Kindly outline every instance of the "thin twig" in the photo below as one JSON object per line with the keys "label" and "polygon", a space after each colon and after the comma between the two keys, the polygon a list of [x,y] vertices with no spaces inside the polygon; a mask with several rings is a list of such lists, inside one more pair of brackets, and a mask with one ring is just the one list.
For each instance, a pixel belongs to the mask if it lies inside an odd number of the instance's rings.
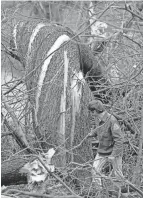
{"label": "thin twig", "polygon": [[7,95],[8,94],[12,91],[19,85],[24,82],[21,80],[17,82],[10,90],[6,91],[3,95]]}

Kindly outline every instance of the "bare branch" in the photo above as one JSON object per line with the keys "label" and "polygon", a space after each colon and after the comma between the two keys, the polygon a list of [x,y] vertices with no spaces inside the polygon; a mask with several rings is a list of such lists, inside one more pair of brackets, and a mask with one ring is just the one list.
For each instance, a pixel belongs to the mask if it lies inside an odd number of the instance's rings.
{"label": "bare branch", "polygon": [[80,196],[76,195],[71,195],[59,196],[49,195],[37,193],[33,193],[24,191],[20,191],[15,189],[9,189],[8,193],[10,194],[13,193],[18,193],[20,196],[20,194],[27,195],[34,197],[38,197],[49,198],[82,198]]}
{"label": "bare branch", "polygon": [[134,174],[133,181],[132,179],[133,184],[135,181],[137,185],[140,186],[140,179],[141,179],[140,175],[141,167],[140,168],[141,163],[142,159],[141,161],[142,155],[143,141],[143,108],[142,106],[141,115],[141,131],[139,141],[139,148],[137,162]]}
{"label": "bare branch", "polygon": [[19,85],[24,82],[22,80],[18,80],[20,81],[15,84],[17,85],[15,85],[9,90],[2,95],[7,95],[8,94],[12,91]]}
{"label": "bare branch", "polygon": [[1,137],[12,135],[14,134],[12,133],[6,132],[8,133],[1,133]]}
{"label": "bare branch", "polygon": [[[30,148],[25,146],[25,144],[23,147],[23,142],[21,142],[21,140],[17,134],[17,132],[12,128],[13,127],[9,125],[8,121],[4,118],[4,123],[7,128],[10,132],[9,131],[9,135],[13,135],[13,136],[20,147],[25,149],[28,153],[33,153],[33,150]],[[3,114],[2,115],[1,113],[2,117],[4,117]],[[4,134],[2,137],[5,136]]]}
{"label": "bare branch", "polygon": [[17,137],[21,144],[22,148],[27,148],[29,152],[31,150],[28,142],[26,138],[24,133],[23,132],[19,122],[13,110],[12,109],[7,103],[5,96],[2,96],[2,101],[3,99],[2,103],[3,102],[5,107],[7,111],[10,115],[13,121],[16,128],[17,129],[13,131],[16,137]]}
{"label": "bare branch", "polygon": [[129,12],[134,16],[140,19],[141,20],[143,20],[143,17],[134,12],[126,6],[125,8],[120,8],[118,9],[123,9]]}
{"label": "bare branch", "polygon": [[37,158],[41,163],[50,175],[51,175],[62,184],[63,184],[64,187],[71,193],[73,193],[71,194],[75,196],[76,197],[80,197],[76,195],[71,188],[68,187],[57,175],[49,171],[49,169],[45,166],[44,162],[39,158],[41,157],[37,157]]}

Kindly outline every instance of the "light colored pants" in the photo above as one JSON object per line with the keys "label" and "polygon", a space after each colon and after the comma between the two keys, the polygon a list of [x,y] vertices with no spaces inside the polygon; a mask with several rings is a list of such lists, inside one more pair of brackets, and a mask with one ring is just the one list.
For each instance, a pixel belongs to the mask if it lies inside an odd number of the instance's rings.
{"label": "light colored pants", "polygon": [[[109,161],[108,158],[109,157],[99,156],[101,155],[97,153],[96,157],[95,158],[93,163],[92,176],[93,182],[95,182],[99,185],[102,186],[101,178],[100,176],[102,173],[102,169],[106,162]],[[113,168],[116,178],[120,178],[120,180],[122,176],[123,178],[122,169],[122,156],[117,156],[112,162]]]}

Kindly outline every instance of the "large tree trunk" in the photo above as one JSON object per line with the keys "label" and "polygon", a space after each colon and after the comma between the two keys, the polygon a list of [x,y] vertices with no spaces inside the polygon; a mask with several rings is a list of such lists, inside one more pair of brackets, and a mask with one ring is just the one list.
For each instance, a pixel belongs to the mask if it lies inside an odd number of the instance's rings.
{"label": "large tree trunk", "polygon": [[75,162],[80,163],[84,163],[92,159],[92,151],[90,141],[86,138],[90,130],[88,116],[88,104],[92,97],[91,92],[84,78],[87,72],[89,72],[93,66],[95,74],[97,70],[97,76],[101,74],[101,68],[91,54],[87,48],[76,43],[76,41],[80,42],[79,38],[70,30],[59,25],[53,25],[37,21],[35,22],[19,23],[16,27],[14,37],[15,49],[22,55],[26,70],[26,83],[30,101],[33,108],[33,123],[35,123],[33,130],[38,138],[44,152],[47,152],[50,147],[54,147],[58,151],[58,155],[55,155],[55,165],[61,167],[65,167],[66,163]]}
{"label": "large tree trunk", "polygon": [[[91,158],[91,150],[90,145],[87,139],[78,147],[77,145],[82,141],[89,132],[88,115],[87,105],[90,99],[91,101],[91,93],[84,79],[81,69],[80,51],[77,43],[75,43],[78,38],[74,39],[74,41],[69,41],[75,35],[68,29],[62,27],[62,26],[33,22],[19,24],[17,27],[16,43],[17,49],[21,54],[26,55],[26,61],[24,60],[26,67],[26,74],[27,72],[26,80],[27,88],[29,92],[29,97],[35,113],[36,129],[38,138],[39,136],[45,142],[41,145],[46,152],[51,147],[58,148],[60,156],[59,161],[57,164],[61,166],[66,166],[63,163],[63,150],[66,150],[66,161],[69,162],[72,160],[81,163],[85,162]],[[66,95],[65,112],[62,112],[63,98],[62,100],[63,90]],[[62,130],[63,130],[62,122],[59,120],[63,119],[63,115],[64,113],[65,125],[64,134]],[[64,70],[67,70],[67,80],[66,87],[64,83],[65,74]],[[68,64],[65,65],[64,53],[67,53]],[[78,148],[73,149],[74,145]],[[88,70],[92,67],[91,65]]]}

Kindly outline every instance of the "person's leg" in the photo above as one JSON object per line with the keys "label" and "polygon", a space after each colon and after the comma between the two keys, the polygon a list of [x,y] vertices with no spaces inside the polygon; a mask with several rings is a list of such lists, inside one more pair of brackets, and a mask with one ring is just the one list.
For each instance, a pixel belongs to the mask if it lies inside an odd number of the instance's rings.
{"label": "person's leg", "polygon": [[116,159],[113,161],[113,167],[115,174],[116,177],[120,179],[123,177],[122,168],[122,155],[120,155],[114,158]]}
{"label": "person's leg", "polygon": [[97,184],[101,186],[102,186],[102,184],[100,176],[101,171],[103,167],[107,160],[107,158],[102,156],[100,156],[97,152],[97,154],[94,160],[92,172],[92,181]]}

